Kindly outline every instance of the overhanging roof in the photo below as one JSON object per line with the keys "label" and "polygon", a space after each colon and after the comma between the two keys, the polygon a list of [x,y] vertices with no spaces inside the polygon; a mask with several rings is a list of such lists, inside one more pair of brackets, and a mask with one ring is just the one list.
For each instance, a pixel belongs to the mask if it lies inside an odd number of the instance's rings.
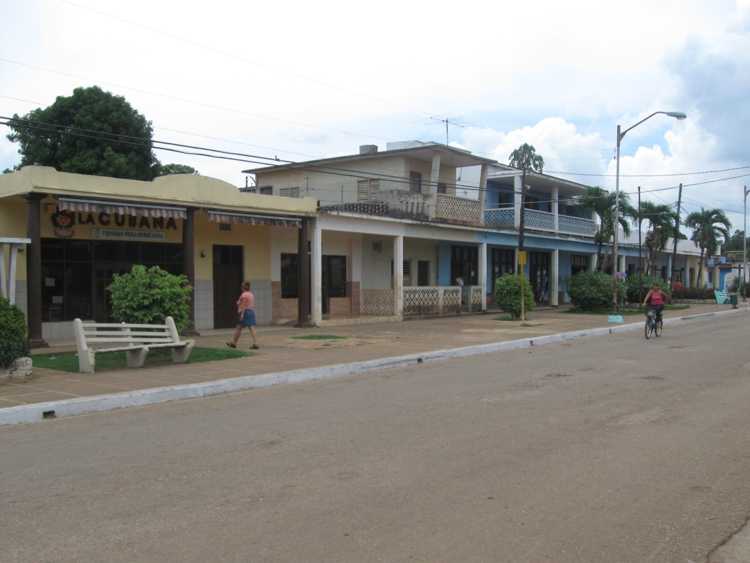
{"label": "overhanging roof", "polygon": [[[336,172],[336,165],[340,163],[372,160],[398,156],[407,156],[418,160],[431,161],[435,152],[439,152],[441,156],[441,165],[460,167],[465,167],[483,164],[496,164],[495,160],[477,156],[467,151],[439,143],[426,143],[413,147],[363,154],[357,154],[277,165],[244,170],[243,173],[265,173],[286,170],[317,168],[324,172],[328,169]],[[348,168],[346,172],[352,172]]]}

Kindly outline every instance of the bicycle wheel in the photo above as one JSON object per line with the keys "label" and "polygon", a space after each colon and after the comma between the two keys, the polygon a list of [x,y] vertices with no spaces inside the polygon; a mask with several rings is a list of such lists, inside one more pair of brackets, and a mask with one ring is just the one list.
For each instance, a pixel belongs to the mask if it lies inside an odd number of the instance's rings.
{"label": "bicycle wheel", "polygon": [[650,339],[653,329],[652,324],[650,319],[647,319],[645,323],[644,335],[646,340]]}
{"label": "bicycle wheel", "polygon": [[662,333],[663,327],[663,320],[659,320],[654,323],[654,333],[656,337],[660,337]]}

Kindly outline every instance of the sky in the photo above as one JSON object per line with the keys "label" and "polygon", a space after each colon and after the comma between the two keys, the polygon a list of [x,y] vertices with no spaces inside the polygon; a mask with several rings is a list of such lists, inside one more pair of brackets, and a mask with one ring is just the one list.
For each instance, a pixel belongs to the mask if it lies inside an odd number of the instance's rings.
{"label": "sky", "polygon": [[[295,160],[355,153],[360,145],[412,139],[446,142],[442,118],[451,121],[448,142],[505,163],[511,150],[526,141],[545,158],[545,171],[579,181],[613,189],[616,124],[627,127],[657,109],[683,111],[689,116],[683,122],[659,115],[626,134],[621,149],[621,189],[631,193],[641,184],[645,199],[675,204],[678,190],[648,191],[684,183],[683,212],[706,207],[723,207],[737,227],[742,227],[742,185],[750,182],[750,103],[750,0],[610,1],[440,2],[260,1],[195,3],[170,1],[0,0],[4,32],[0,38],[0,115],[23,114],[81,86],[96,85],[124,97],[153,123],[156,139]],[[190,164],[202,173],[244,186],[243,169],[254,165],[160,152],[160,161]],[[0,170],[18,162],[17,147],[0,137]],[[697,174],[683,173],[744,167],[740,170]],[[699,185],[690,184],[733,176],[743,176]]]}

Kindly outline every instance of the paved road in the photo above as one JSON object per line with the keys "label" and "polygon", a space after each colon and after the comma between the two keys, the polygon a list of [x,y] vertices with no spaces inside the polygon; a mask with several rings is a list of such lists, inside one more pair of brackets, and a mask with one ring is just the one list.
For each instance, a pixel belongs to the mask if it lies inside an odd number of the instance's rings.
{"label": "paved road", "polygon": [[748,314],[685,323],[679,328],[668,327],[662,340],[645,343],[638,334],[583,340],[563,345],[466,359],[340,381],[283,387],[220,397],[0,429],[0,560],[5,561],[352,561],[673,562],[701,561],[742,526],[750,512],[750,355],[747,333]]}

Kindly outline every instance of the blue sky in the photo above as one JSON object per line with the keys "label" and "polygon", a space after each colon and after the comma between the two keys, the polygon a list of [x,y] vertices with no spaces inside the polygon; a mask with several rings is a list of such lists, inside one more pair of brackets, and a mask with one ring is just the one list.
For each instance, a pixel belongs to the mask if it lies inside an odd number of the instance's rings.
{"label": "blue sky", "polygon": [[[746,136],[750,121],[750,19],[750,0],[630,2],[618,3],[596,1],[500,3],[467,2],[380,2],[365,8],[352,2],[231,2],[219,0],[199,9],[183,2],[60,0],[0,1],[6,24],[0,42],[0,115],[24,113],[80,86],[95,84],[124,96],[154,123],[156,138],[295,159],[355,152],[359,144],[411,139],[444,141],[443,125],[429,117],[449,117],[464,126],[451,127],[451,142],[503,161],[520,142],[531,142],[546,159],[548,170],[612,174],[615,124],[627,125],[656,109],[678,109],[690,114],[684,123],[657,117],[625,137],[622,166],[624,174],[667,174],[750,165]],[[742,209],[742,185],[750,176],[686,189],[688,211],[703,205]],[[242,185],[241,164],[163,154],[162,162],[187,162],[204,173]],[[623,178],[623,189],[666,186],[732,175]],[[16,163],[15,146],[0,139],[0,167]],[[577,178],[611,188],[612,176]],[[669,204],[676,199],[675,189],[650,196]]]}

